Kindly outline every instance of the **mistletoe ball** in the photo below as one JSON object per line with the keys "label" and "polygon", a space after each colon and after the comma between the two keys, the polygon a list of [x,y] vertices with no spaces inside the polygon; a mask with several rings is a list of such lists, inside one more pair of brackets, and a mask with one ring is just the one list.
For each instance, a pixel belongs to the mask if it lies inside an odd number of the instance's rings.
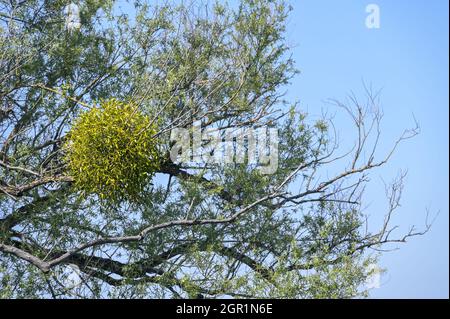
{"label": "mistletoe ball", "polygon": [[157,129],[153,119],[139,110],[136,104],[123,102],[115,99],[100,102],[99,107],[94,107],[84,112],[75,120],[64,145],[65,156],[68,172],[73,178],[76,188],[87,194],[96,194],[102,199],[118,202],[125,200],[132,201],[138,199],[140,195],[158,168],[158,150],[155,136]]}

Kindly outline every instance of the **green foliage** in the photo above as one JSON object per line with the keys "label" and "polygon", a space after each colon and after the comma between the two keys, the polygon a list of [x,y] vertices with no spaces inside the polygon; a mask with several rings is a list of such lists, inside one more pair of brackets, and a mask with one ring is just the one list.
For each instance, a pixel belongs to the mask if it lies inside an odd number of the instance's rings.
{"label": "green foliage", "polygon": [[[334,136],[328,121],[310,119],[298,102],[291,106],[284,98],[285,86],[297,72],[285,39],[285,26],[290,7],[282,0],[211,1],[211,6],[168,1],[161,5],[145,0],[139,0],[127,7],[127,14],[114,9],[118,2],[93,0],[79,2],[81,23],[79,32],[66,33],[62,11],[67,1],[51,0],[42,5],[42,1],[23,1],[13,9],[0,5],[9,21],[0,26],[0,98],[6,102],[0,108],[0,160],[6,163],[0,167],[1,183],[23,189],[19,198],[0,191],[0,243],[10,243],[45,261],[101,237],[136,235],[145,227],[182,219],[225,219],[277,189],[298,167],[303,166],[295,176],[295,181],[282,186],[283,197],[257,204],[231,224],[200,224],[189,227],[169,227],[150,233],[140,242],[101,245],[80,251],[45,275],[29,263],[0,251],[0,298],[70,297],[83,298],[193,298],[201,294],[206,297],[313,298],[346,298],[360,295],[371,259],[366,250],[378,236],[365,233],[365,220],[359,204],[346,203],[346,198],[358,197],[359,178],[344,177],[325,188],[317,189],[337,167],[326,168],[333,160]],[[223,165],[157,167],[168,160],[170,129],[189,128],[195,120],[201,120],[204,129],[267,126],[277,128],[279,133],[278,170],[272,175],[262,175],[246,162]],[[76,188],[88,196],[78,196],[66,182],[40,183],[41,178],[64,177],[68,174],[73,177]],[[84,282],[75,289],[68,279],[73,273],[67,263],[78,264]],[[75,100],[88,104],[104,100],[99,106],[80,113]],[[155,178],[150,192],[146,188],[156,170],[162,178]],[[139,101],[139,108],[134,104],[119,101]],[[155,141],[154,136],[157,130],[162,132]],[[294,193],[302,196],[288,200]],[[60,140],[65,141],[60,153]]]}
{"label": "green foliage", "polygon": [[70,175],[74,178],[76,187],[83,192],[96,194],[102,199],[106,199],[116,203],[125,199],[131,201],[138,199],[141,193],[158,167],[158,154],[156,141],[153,136],[156,132],[156,126],[150,117],[140,112],[134,103],[125,103],[112,99],[102,102],[100,107],[95,107],[81,114],[74,124],[67,136],[67,141],[64,148],[66,152],[65,157]]}

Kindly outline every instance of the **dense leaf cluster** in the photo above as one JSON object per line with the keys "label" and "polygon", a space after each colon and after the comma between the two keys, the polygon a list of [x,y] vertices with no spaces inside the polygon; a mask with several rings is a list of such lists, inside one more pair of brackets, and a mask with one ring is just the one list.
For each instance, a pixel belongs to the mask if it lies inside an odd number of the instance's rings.
{"label": "dense leaf cluster", "polygon": [[119,101],[114,98],[101,103],[100,107],[95,107],[83,113],[76,120],[68,134],[65,146],[67,167],[70,174],[74,179],[76,187],[84,192],[97,194],[101,198],[117,202],[125,199],[136,200],[158,167],[158,151],[155,137],[156,126],[150,117],[139,111],[136,105]]}

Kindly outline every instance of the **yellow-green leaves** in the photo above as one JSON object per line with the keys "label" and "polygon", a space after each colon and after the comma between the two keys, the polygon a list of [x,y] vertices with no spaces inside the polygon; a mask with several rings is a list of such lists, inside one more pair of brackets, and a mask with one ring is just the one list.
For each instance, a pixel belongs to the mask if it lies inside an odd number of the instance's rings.
{"label": "yellow-green leaves", "polygon": [[137,106],[132,103],[125,103],[112,99],[101,102],[99,107],[95,107],[81,114],[75,122],[67,136],[67,140],[64,146],[66,162],[69,174],[74,178],[75,186],[80,190],[88,194],[96,194],[102,199],[117,202],[124,200],[135,201],[148,183],[159,165],[157,146],[156,141],[153,137],[156,132],[156,127],[150,118],[138,110]]}

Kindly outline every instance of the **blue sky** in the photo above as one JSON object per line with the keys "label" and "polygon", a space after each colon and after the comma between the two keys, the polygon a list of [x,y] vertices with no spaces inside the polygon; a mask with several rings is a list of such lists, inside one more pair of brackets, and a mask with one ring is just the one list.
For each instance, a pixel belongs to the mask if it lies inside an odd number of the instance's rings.
{"label": "blue sky", "polygon": [[[420,124],[421,134],[400,146],[388,166],[375,172],[366,197],[370,201],[366,212],[373,217],[375,227],[385,210],[384,187],[382,181],[393,179],[401,168],[408,171],[401,207],[394,217],[393,223],[401,226],[396,234],[407,231],[409,226],[423,227],[427,209],[433,214],[439,213],[430,232],[421,237],[413,238],[406,243],[389,247],[399,249],[381,256],[380,266],[387,269],[387,273],[383,275],[380,288],[371,291],[371,298],[448,298],[449,294],[449,145],[449,87],[448,0],[385,0],[370,1],[354,0],[301,0],[291,2],[294,8],[289,20],[287,38],[289,44],[293,46],[293,56],[301,73],[288,88],[288,97],[300,100],[301,105],[311,114],[319,116],[324,108],[329,108],[324,101],[329,98],[343,99],[351,91],[358,95],[363,95],[362,81],[382,90],[381,100],[384,113],[384,121],[382,125],[383,143],[393,142],[405,128],[414,126],[414,116]],[[380,9],[380,29],[368,29],[365,24],[367,14],[365,10],[369,3],[377,4]],[[336,127],[345,130],[347,123],[337,119]],[[343,134],[342,139],[349,137]]]}

